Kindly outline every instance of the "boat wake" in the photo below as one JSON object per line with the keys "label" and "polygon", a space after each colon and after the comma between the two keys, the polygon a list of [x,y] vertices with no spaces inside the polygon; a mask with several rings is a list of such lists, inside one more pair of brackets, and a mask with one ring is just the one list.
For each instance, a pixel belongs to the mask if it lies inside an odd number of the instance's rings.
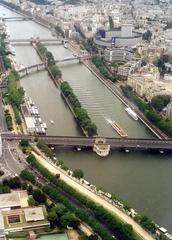
{"label": "boat wake", "polygon": [[106,123],[112,124],[112,120],[110,119],[106,118],[104,119],[108,122]]}

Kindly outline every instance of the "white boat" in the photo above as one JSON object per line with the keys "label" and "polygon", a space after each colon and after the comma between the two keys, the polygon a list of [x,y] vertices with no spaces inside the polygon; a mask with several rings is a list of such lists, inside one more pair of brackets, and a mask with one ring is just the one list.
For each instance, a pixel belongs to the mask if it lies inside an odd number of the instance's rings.
{"label": "white boat", "polygon": [[52,124],[54,124],[54,121],[52,120],[49,122]]}
{"label": "white boat", "polygon": [[67,43],[64,43],[64,48],[68,48],[68,47]]}
{"label": "white boat", "polygon": [[125,111],[135,120],[138,120],[138,116],[137,115],[131,108],[127,107],[126,109],[125,107]]}

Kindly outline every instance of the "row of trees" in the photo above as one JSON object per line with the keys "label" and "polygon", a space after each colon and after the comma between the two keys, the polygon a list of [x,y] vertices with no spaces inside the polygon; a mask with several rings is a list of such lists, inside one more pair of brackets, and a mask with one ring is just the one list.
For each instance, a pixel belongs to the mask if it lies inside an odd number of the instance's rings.
{"label": "row of trees", "polygon": [[98,56],[93,55],[92,60],[93,64],[99,69],[99,71],[103,77],[108,79],[114,82],[118,80],[118,75],[113,75],[112,77],[112,73],[111,75],[105,66],[103,60],[104,59]]}
{"label": "row of trees", "polygon": [[[89,213],[88,215],[88,210],[85,209],[85,210],[78,208],[77,208],[62,194],[54,188],[48,185],[41,185],[41,184],[37,182],[35,184],[35,180],[31,179],[31,182],[35,185],[42,189],[43,192],[51,198],[54,202],[62,204],[71,212],[82,221],[86,222],[93,230],[105,240],[113,240],[113,239],[109,233],[99,224],[97,222]],[[40,167],[40,171],[41,173],[41,168],[44,173],[49,175],[50,179],[51,177],[51,173],[47,172],[49,171],[43,167],[38,163],[39,167],[38,168]],[[33,192],[33,188],[29,187],[29,189],[27,189],[28,193],[32,194]],[[57,184],[58,179],[57,181],[56,175],[55,178],[54,182],[51,181],[52,183],[58,187]],[[30,156],[29,158],[33,158],[32,161],[33,164],[34,160],[34,156]],[[34,178],[35,178],[33,175],[31,176]],[[30,177],[29,180],[27,181],[30,181]],[[26,180],[28,179],[23,179]],[[56,181],[56,185],[55,183]]]}
{"label": "row of trees", "polygon": [[19,126],[21,123],[20,110],[20,106],[23,102],[24,91],[22,87],[18,88],[17,85],[17,80],[18,82],[20,78],[18,74],[15,70],[11,70],[7,79],[8,81],[8,88],[6,93],[6,97],[8,100],[8,101],[12,106],[14,111],[16,122]]}
{"label": "row of trees", "polygon": [[[134,233],[131,225],[123,223],[112,214],[101,206],[95,203],[91,200],[87,198],[83,195],[77,191],[75,190],[64,182],[62,180],[58,179],[45,168],[40,164],[39,164],[36,159],[33,155],[29,155],[31,156],[28,156],[27,161],[33,166],[46,178],[59,188],[66,192],[68,194],[76,199],[88,209],[90,209],[93,213],[95,217],[101,221],[103,220],[104,224],[112,231],[113,231],[115,235],[119,240],[121,239],[132,240],[136,239],[136,237]],[[79,212],[75,212],[76,216],[79,216],[79,218],[87,222],[100,236],[102,229],[101,231],[102,228],[96,224],[93,220],[93,219],[88,216],[88,211],[83,210],[83,211],[79,210]],[[56,196],[54,195],[59,193],[55,192],[57,193],[52,192],[52,188],[48,186],[45,186],[44,189],[49,196],[55,197]],[[106,238],[102,236],[103,239],[112,239],[111,237]],[[93,221],[96,225],[92,225]],[[57,199],[59,199],[59,196],[57,196],[56,195]]]}
{"label": "row of trees", "polygon": [[37,142],[37,147],[48,157],[52,159],[54,155],[53,151],[46,145],[44,141],[40,140]]}
{"label": "row of trees", "polygon": [[[1,33],[0,36],[0,51],[1,65],[2,63],[6,71],[7,70],[11,69],[11,64],[10,60],[7,55],[8,53],[6,50],[6,46],[4,41],[6,37],[7,36],[3,33]],[[3,71],[3,69],[0,70]],[[2,66],[1,67],[2,69]]]}
{"label": "row of trees", "polygon": [[62,204],[56,204],[55,206],[51,208],[50,212],[48,214],[48,220],[50,221],[51,227],[53,227],[57,226],[61,228],[62,229],[66,229],[67,227],[71,227],[75,229],[78,229],[80,222],[78,218],[73,213],[68,211],[66,207]]}
{"label": "row of trees", "polygon": [[125,96],[132,100],[144,114],[148,119],[160,129],[166,134],[170,137],[172,137],[172,123],[167,119],[160,115],[152,108],[151,104],[147,103],[141,99],[135,94],[130,86],[121,86],[123,92]]}
{"label": "row of trees", "polygon": [[12,118],[8,110],[5,110],[5,117],[8,130],[11,131],[13,128]]}
{"label": "row of trees", "polygon": [[75,114],[76,115],[78,124],[87,132],[88,136],[98,135],[97,134],[97,128],[95,124],[93,123],[92,122],[87,112],[84,108],[82,108],[81,104],[76,96],[73,91],[68,82],[63,82],[61,85],[61,90],[64,95],[68,101],[70,103]]}
{"label": "row of trees", "polygon": [[49,70],[55,79],[59,79],[62,76],[61,71],[57,65],[56,64],[52,53],[48,51],[46,47],[41,42],[37,42],[36,46],[42,60],[42,61],[46,62],[49,69]]}

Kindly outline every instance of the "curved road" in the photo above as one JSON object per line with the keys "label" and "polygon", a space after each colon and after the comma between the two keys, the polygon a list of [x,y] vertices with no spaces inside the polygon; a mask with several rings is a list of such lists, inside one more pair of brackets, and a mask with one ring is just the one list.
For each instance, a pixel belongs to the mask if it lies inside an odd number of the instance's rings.
{"label": "curved road", "polygon": [[57,168],[57,166],[52,163],[47,159],[42,157],[34,152],[33,153],[39,162],[40,163],[52,173],[55,174],[60,174],[60,178],[72,187],[77,190],[91,199],[95,202],[101,205],[109,211],[114,214],[123,221],[129,224],[131,224],[134,230],[142,239],[147,240],[153,240],[155,239],[138,224],[131,218],[126,214],[120,210],[116,207],[106,201],[99,196],[89,190],[77,182],[73,180],[73,179],[66,175]]}

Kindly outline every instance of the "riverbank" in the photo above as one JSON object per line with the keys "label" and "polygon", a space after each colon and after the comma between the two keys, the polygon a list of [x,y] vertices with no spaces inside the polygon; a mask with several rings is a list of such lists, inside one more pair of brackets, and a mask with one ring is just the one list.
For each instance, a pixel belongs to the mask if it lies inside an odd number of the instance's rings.
{"label": "riverbank", "polygon": [[113,206],[105,200],[95,194],[77,182],[70,178],[57,168],[57,166],[55,165],[49,160],[35,153],[33,153],[36,158],[37,158],[38,162],[51,172],[51,173],[56,174],[60,174],[61,179],[75,189],[87,197],[88,197],[95,202],[101,205],[109,211],[114,214],[122,220],[122,221],[132,225],[135,232],[136,231],[143,239],[148,240],[153,240],[154,238],[149,234],[138,224],[131,218],[127,215],[114,206]]}
{"label": "riverbank", "polygon": [[[131,107],[132,109],[132,104],[124,97],[116,87],[114,83],[110,82],[110,81],[103,78],[97,70],[93,67],[92,68],[92,63],[84,61],[83,63],[98,79],[114,94],[125,106],[126,107]],[[168,137],[151,123],[147,120],[141,112],[137,109],[137,113],[139,118],[143,123],[145,125],[150,129],[152,133],[160,139],[168,139]]]}

